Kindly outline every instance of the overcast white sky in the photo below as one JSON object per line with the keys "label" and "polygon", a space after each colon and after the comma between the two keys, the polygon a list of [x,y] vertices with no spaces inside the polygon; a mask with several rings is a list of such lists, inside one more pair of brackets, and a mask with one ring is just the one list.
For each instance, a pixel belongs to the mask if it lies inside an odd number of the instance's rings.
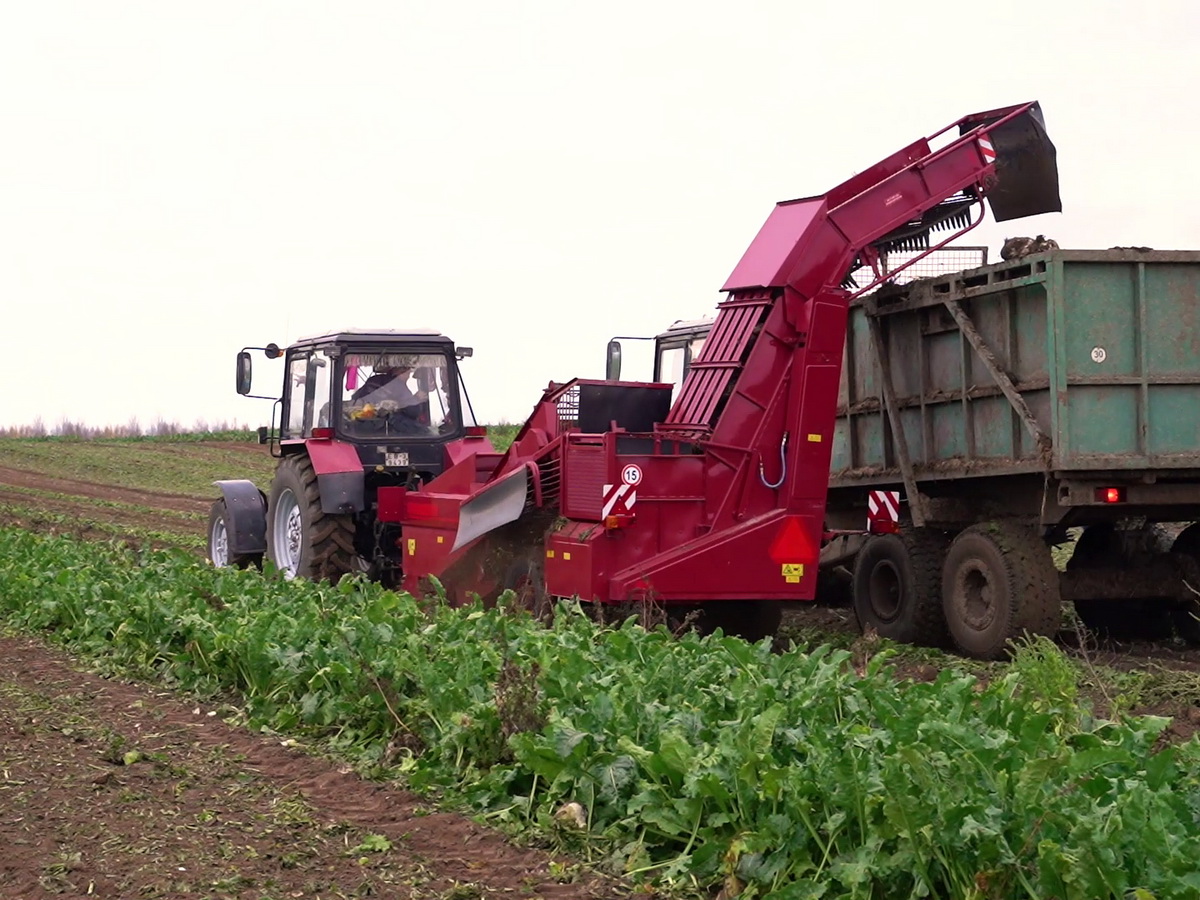
{"label": "overcast white sky", "polygon": [[[0,287],[7,352],[0,370],[0,426],[69,419],[96,425],[197,419],[265,423],[270,404],[233,393],[233,359],[239,348],[352,325],[436,328],[477,349],[464,371],[480,421],[522,421],[548,380],[602,376],[605,343],[614,333],[656,333],[674,320],[708,314],[720,299],[719,289],[776,201],[825,191],[889,153],[969,112],[1037,98],[1058,151],[1064,213],[976,230],[995,253],[1005,236],[1045,232],[1066,247],[1200,248],[1195,162],[1200,141],[1200,4],[1186,0],[1041,4],[756,2],[405,2],[141,2],[0,0]],[[265,393],[279,390],[273,375],[255,383]]]}

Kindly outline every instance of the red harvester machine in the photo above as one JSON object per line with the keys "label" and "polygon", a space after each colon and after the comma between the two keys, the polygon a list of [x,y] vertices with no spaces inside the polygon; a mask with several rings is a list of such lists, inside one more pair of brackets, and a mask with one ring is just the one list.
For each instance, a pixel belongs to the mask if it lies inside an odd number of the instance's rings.
{"label": "red harvester machine", "polygon": [[[727,629],[758,637],[777,626],[780,602],[814,599],[820,547],[834,536],[825,526],[827,483],[849,303],[897,273],[881,272],[880,257],[895,249],[938,250],[980,223],[986,198],[997,221],[1061,210],[1055,154],[1036,102],[966,116],[929,138],[919,139],[823,195],[778,203],[728,279],[711,333],[671,404],[671,385],[577,379],[548,387],[507,453],[477,453],[401,498],[404,586],[413,592],[428,589],[430,575],[441,580],[452,600],[521,587],[536,605],[562,596],[608,605],[655,599],[664,605],[700,608]],[[851,275],[870,271],[861,287]]]}

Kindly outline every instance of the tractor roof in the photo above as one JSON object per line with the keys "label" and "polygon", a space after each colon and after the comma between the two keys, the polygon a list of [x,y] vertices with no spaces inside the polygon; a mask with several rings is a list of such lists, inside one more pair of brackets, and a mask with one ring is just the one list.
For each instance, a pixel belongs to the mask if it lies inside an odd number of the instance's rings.
{"label": "tractor roof", "polygon": [[377,344],[418,342],[423,343],[439,343],[454,344],[450,338],[432,329],[412,328],[405,329],[367,328],[347,328],[320,334],[301,337],[295,341],[295,345],[308,345],[334,343],[368,343]]}

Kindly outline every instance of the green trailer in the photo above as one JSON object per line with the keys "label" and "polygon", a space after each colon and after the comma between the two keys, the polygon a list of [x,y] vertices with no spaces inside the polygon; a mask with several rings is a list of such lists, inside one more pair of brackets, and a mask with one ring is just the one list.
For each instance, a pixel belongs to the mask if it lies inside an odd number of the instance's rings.
{"label": "green trailer", "polygon": [[[1119,248],[1106,251],[1057,250],[895,286],[867,295],[852,309],[831,467],[829,525],[835,529],[861,529],[871,491],[902,497],[900,531],[832,546],[828,562],[853,561],[854,604],[863,623],[896,640],[930,642],[949,636],[969,655],[1000,656],[1008,640],[1024,631],[1052,634],[1058,626],[1061,601],[1073,601],[1085,625],[1114,636],[1173,636],[1199,644],[1200,521],[1200,253]],[[1053,563],[1051,546],[1072,544],[1071,560],[1061,574]]]}

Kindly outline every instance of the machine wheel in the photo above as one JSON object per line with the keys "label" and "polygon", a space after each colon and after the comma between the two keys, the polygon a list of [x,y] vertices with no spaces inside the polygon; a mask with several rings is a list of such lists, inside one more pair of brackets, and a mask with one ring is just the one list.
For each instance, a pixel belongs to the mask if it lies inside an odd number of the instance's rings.
{"label": "machine wheel", "polygon": [[321,506],[316,474],[308,457],[300,454],[283,458],[278,465],[268,500],[267,531],[268,557],[288,579],[299,577],[336,582],[344,574],[357,570],[353,518],[348,515],[323,513]]}
{"label": "machine wheel", "polygon": [[[1194,646],[1200,645],[1200,593],[1196,597],[1171,610],[1172,622],[1176,633],[1183,641]],[[1173,542],[1170,553],[1189,555],[1200,566],[1200,523],[1193,523],[1184,529]],[[1188,581],[1188,586],[1194,590],[1200,592],[1200,583],[1192,583]]]}
{"label": "machine wheel", "polygon": [[[1133,568],[1146,563],[1157,553],[1164,552],[1169,545],[1160,526],[1147,525],[1135,530],[1119,530],[1108,522],[1087,526],[1078,539],[1066,568],[1071,571],[1118,567]],[[1166,603],[1152,600],[1084,599],[1075,601],[1074,606],[1079,619],[1087,629],[1102,638],[1160,640],[1170,636],[1172,625],[1172,611]]]}
{"label": "machine wheel", "polygon": [[527,611],[537,620],[547,622],[553,618],[554,604],[546,591],[543,565],[539,558],[521,557],[514,560],[507,571],[503,583],[505,590],[512,590],[516,597],[516,606]]}
{"label": "machine wheel", "polygon": [[852,600],[861,630],[872,629],[881,637],[902,643],[936,645],[945,643],[946,627],[940,600],[941,570],[948,542],[941,533],[930,529],[911,528],[898,534],[876,535],[869,538],[856,556],[852,577]]}
{"label": "machine wheel", "polygon": [[1058,573],[1049,548],[1030,527],[1010,522],[987,522],[970,527],[955,537],[946,556],[942,581],[943,610],[951,636],[963,654],[980,659],[998,659],[1006,654],[1010,640],[1026,633],[1053,637],[1058,629],[1061,605]]}
{"label": "machine wheel", "polygon": [[226,506],[223,499],[214,502],[210,512],[208,528],[207,557],[214,566],[242,568],[261,564],[262,554],[230,554],[230,532]]}

